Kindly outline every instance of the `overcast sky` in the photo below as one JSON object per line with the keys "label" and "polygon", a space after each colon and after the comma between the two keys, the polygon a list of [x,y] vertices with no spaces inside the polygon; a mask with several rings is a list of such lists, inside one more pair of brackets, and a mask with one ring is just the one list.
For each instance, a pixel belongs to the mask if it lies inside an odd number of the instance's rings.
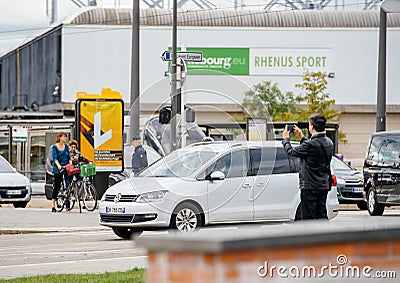
{"label": "overcast sky", "polygon": [[[23,42],[28,38],[34,37],[41,29],[46,28],[50,25],[51,12],[46,10],[51,8],[52,0],[0,0],[0,56],[14,48]],[[58,7],[57,11],[58,15],[58,20],[61,20],[79,9],[71,0],[58,0]],[[116,6],[122,8],[127,7],[131,7],[132,0],[98,0],[97,2],[99,6],[110,7]],[[81,2],[85,3],[89,2],[86,0],[81,0]]]}
{"label": "overcast sky", "polygon": [[[11,50],[23,42],[28,38],[33,38],[35,34],[39,33],[41,29],[48,27],[50,23],[51,13],[50,11],[52,0],[0,0],[0,56],[6,52]],[[71,0],[58,0],[58,7],[57,12],[59,21],[63,19],[79,9]],[[97,6],[102,7],[132,8],[132,0],[97,0]],[[233,9],[235,0],[203,0],[203,2],[220,9]],[[242,3],[246,5],[248,9],[262,9],[269,2],[265,0],[237,0],[238,5]],[[362,5],[363,1],[357,0],[345,0],[346,5],[345,9],[363,9]],[[184,8],[200,8],[193,3],[189,1],[185,4]],[[141,0],[140,8],[147,8],[145,2]],[[165,0],[165,8],[172,8],[167,6],[173,2]],[[354,6],[353,2],[360,3],[361,6]],[[79,0],[83,3],[88,3],[88,0]],[[344,9],[344,6],[339,8]],[[286,7],[280,7],[283,9]]]}

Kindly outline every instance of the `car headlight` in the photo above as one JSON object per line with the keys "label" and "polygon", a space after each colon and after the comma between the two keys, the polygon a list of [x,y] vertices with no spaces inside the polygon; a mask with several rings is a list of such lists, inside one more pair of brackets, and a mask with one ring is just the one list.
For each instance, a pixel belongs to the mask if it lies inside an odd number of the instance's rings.
{"label": "car headlight", "polygon": [[102,202],[105,201],[106,194],[105,192],[102,196],[100,201]]}
{"label": "car headlight", "polygon": [[158,191],[149,192],[141,194],[140,194],[136,200],[136,202],[140,203],[151,202],[160,202],[164,199],[168,192],[167,190],[162,190]]}
{"label": "car headlight", "polygon": [[337,184],[340,185],[345,185],[345,180],[340,178],[337,178]]}

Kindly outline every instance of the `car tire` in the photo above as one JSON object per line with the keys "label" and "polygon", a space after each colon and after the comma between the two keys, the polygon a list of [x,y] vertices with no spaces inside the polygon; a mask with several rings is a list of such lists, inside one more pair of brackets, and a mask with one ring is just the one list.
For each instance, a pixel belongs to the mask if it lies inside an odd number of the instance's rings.
{"label": "car tire", "polygon": [[115,234],[116,235],[121,238],[129,240],[131,239],[133,240],[140,236],[140,235],[144,232],[140,230],[136,230],[131,228],[127,228],[113,227],[112,229]]}
{"label": "car tire", "polygon": [[192,232],[198,229],[201,225],[201,214],[198,208],[194,204],[190,203],[180,203],[175,209],[172,215],[170,227],[181,232]]}
{"label": "car tire", "polygon": [[371,216],[380,216],[383,214],[384,210],[384,205],[378,203],[375,191],[373,187],[371,187],[368,192],[368,199],[367,205],[368,207],[368,211]]}
{"label": "car tire", "polygon": [[367,202],[363,201],[361,202],[359,202],[356,204],[359,209],[362,210],[366,210],[368,209],[368,205]]}
{"label": "car tire", "polygon": [[24,208],[26,207],[28,202],[14,202],[13,204],[14,208]]}

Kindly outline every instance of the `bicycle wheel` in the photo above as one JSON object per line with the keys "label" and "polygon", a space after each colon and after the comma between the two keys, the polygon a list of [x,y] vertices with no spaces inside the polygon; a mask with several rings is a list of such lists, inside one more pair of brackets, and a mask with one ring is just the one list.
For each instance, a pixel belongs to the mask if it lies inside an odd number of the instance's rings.
{"label": "bicycle wheel", "polygon": [[97,193],[95,188],[93,184],[89,183],[84,183],[83,186],[82,190],[83,196],[83,201],[85,208],[89,211],[93,211],[96,209],[97,203]]}
{"label": "bicycle wheel", "polygon": [[68,190],[68,196],[70,204],[70,209],[72,210],[74,207],[76,200],[76,193],[74,192],[77,192],[78,188],[77,184],[74,182],[72,182]]}
{"label": "bicycle wheel", "polygon": [[62,190],[58,195],[56,200],[55,207],[55,208],[57,212],[61,212],[63,209],[65,205],[66,200],[66,196],[63,192]]}

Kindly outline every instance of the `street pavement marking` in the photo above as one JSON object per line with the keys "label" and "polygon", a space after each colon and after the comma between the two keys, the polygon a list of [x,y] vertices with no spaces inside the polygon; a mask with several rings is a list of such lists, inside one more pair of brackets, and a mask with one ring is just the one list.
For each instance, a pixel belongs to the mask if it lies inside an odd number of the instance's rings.
{"label": "street pavement marking", "polygon": [[[124,248],[124,250],[119,249],[107,250],[103,250],[99,251],[99,250],[79,251],[65,251],[67,250],[60,251],[56,251],[36,252],[25,252],[22,254],[27,255],[55,255],[60,254],[64,255],[69,254],[75,255],[82,254],[101,254],[115,252],[127,252],[125,251],[130,250],[134,251],[138,249],[136,248]],[[0,254],[0,257],[7,257],[15,255],[15,252],[7,254]]]}
{"label": "street pavement marking", "polygon": [[120,257],[101,259],[96,259],[78,260],[62,261],[56,262],[42,263],[22,264],[4,266],[0,266],[0,270],[4,268],[28,267],[40,266],[49,265],[56,265],[63,264],[61,265],[77,263],[95,262],[100,261],[121,260],[129,260],[142,259],[146,259],[149,257],[147,256],[135,256],[133,257]]}

